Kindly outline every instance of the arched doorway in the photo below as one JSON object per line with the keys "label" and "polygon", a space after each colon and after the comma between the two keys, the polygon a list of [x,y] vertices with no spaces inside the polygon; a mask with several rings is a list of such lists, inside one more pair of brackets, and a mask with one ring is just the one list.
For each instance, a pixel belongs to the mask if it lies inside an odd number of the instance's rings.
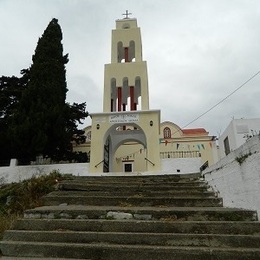
{"label": "arched doorway", "polygon": [[146,164],[144,158],[145,152],[147,147],[147,143],[146,136],[143,130],[137,124],[133,123],[126,124],[116,124],[110,127],[107,131],[104,137],[104,163],[103,170],[107,172],[125,172],[134,171],[134,169],[138,169],[140,171],[146,171]]}

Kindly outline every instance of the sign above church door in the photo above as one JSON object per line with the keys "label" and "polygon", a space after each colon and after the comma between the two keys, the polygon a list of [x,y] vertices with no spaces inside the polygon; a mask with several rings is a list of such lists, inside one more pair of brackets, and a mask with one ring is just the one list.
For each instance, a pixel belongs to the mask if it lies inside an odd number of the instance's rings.
{"label": "sign above church door", "polygon": [[113,124],[118,123],[128,123],[139,122],[139,114],[122,114],[120,115],[111,115],[109,118],[109,122]]}

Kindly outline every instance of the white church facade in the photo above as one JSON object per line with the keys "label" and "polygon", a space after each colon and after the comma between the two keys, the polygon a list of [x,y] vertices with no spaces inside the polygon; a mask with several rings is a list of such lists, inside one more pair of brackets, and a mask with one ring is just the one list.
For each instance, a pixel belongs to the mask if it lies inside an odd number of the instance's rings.
{"label": "white church facade", "polygon": [[85,128],[86,142],[80,145],[74,145],[74,151],[80,151],[90,153],[90,162],[89,169],[90,173],[113,172],[158,172],[163,170],[162,160],[173,160],[177,163],[179,159],[192,159],[197,158],[201,164],[213,165],[217,160],[217,150],[215,137],[210,135],[204,128],[188,129],[182,129],[171,121],[161,122],[161,110],[151,110],[149,106],[149,94],[147,64],[143,59],[142,54],[142,46],[140,29],[135,18],[129,18],[128,15],[123,19],[116,20],[116,27],[112,32],[111,62],[105,65],[104,80],[103,112],[91,114],[92,121],[92,125]]}

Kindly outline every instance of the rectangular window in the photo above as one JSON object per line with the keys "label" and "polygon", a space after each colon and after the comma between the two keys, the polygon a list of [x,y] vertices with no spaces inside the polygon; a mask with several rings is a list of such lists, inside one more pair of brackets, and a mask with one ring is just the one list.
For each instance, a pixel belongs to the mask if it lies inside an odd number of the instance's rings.
{"label": "rectangular window", "polygon": [[227,136],[224,140],[224,145],[225,153],[227,156],[230,152],[230,149],[229,140]]}

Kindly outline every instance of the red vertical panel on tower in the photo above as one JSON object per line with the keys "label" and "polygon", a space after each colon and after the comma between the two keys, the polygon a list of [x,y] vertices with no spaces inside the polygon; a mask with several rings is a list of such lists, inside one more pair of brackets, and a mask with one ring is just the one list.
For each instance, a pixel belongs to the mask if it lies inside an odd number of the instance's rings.
{"label": "red vertical panel on tower", "polygon": [[117,94],[118,96],[118,111],[121,111],[122,101],[122,88],[120,87],[117,88],[118,92]]}
{"label": "red vertical panel on tower", "polygon": [[113,112],[113,99],[111,99],[111,112]]}
{"label": "red vertical panel on tower", "polygon": [[128,47],[126,47],[124,48],[125,54],[125,62],[129,62],[129,56],[128,49],[129,51]]}
{"label": "red vertical panel on tower", "polygon": [[130,110],[132,111],[137,109],[135,109],[134,96],[134,88],[132,85],[130,88]]}

